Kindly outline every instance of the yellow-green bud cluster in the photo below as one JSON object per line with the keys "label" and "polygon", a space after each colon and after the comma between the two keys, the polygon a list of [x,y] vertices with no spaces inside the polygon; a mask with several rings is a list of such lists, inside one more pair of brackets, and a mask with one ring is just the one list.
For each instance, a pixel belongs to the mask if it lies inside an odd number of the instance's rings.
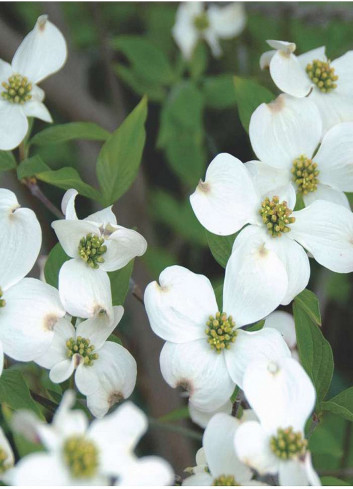
{"label": "yellow-green bud cluster", "polygon": [[321,92],[326,93],[331,91],[337,87],[337,83],[334,83],[339,79],[335,72],[334,68],[330,67],[330,63],[328,62],[318,60],[314,60],[306,66],[306,71],[310,79],[314,82]]}
{"label": "yellow-green bud cluster", "polygon": [[65,441],[63,448],[63,453],[64,459],[69,468],[72,477],[77,478],[91,478],[96,474],[98,466],[98,451],[94,443],[86,439],[82,436],[72,436]]}
{"label": "yellow-green bud cluster", "polygon": [[262,202],[261,207],[259,212],[268,231],[272,237],[280,237],[282,233],[286,233],[290,231],[290,227],[289,225],[295,222],[295,218],[290,216],[293,211],[287,207],[287,201],[279,202],[279,197],[274,196],[271,201],[268,197]]}
{"label": "yellow-green bud cluster", "polygon": [[67,353],[68,358],[72,358],[74,354],[79,354],[83,359],[84,365],[88,366],[92,366],[94,361],[98,358],[98,354],[94,352],[95,346],[90,344],[90,340],[79,336],[76,339],[72,338],[66,341]]}
{"label": "yellow-green bud cluster", "polygon": [[82,238],[79,245],[78,249],[80,257],[92,268],[96,269],[100,267],[98,266],[105,261],[102,255],[107,251],[107,247],[104,244],[104,239],[94,234],[90,233],[86,235],[88,236]]}
{"label": "yellow-green bud cluster", "polygon": [[309,192],[314,192],[317,190],[317,186],[319,182],[318,176],[319,174],[318,165],[308,158],[302,155],[300,157],[294,160],[293,165],[291,171],[293,175],[293,180],[297,186],[299,192],[305,195]]}
{"label": "yellow-green bud cluster", "polygon": [[2,448],[0,448],[0,474],[2,474],[7,470],[10,468],[10,464],[6,462],[8,455],[6,451]]}
{"label": "yellow-green bud cluster", "polygon": [[2,87],[6,90],[1,92],[2,98],[11,103],[19,104],[23,104],[28,101],[32,98],[31,92],[32,88],[32,84],[28,81],[27,77],[24,77],[18,74],[14,74],[9,78],[7,82],[2,82]]}
{"label": "yellow-green bud cluster", "polygon": [[292,426],[285,429],[277,429],[277,436],[273,436],[270,441],[270,445],[271,449],[276,456],[283,460],[287,460],[304,455],[306,451],[307,445],[307,440],[304,439],[301,432],[294,432]]}
{"label": "yellow-green bud cluster", "polygon": [[6,304],[6,303],[5,299],[2,299],[3,295],[2,289],[0,287],[0,308],[4,307]]}
{"label": "yellow-green bud cluster", "polygon": [[198,31],[202,32],[202,31],[206,30],[209,26],[210,25],[208,16],[206,13],[202,13],[194,18],[194,25]]}
{"label": "yellow-green bud cluster", "polygon": [[239,486],[234,477],[235,476],[228,475],[230,476],[222,475],[213,480],[213,486]]}
{"label": "yellow-green bud cluster", "polygon": [[210,315],[209,319],[206,323],[207,327],[205,331],[208,337],[208,342],[212,348],[218,353],[225,349],[229,349],[232,343],[234,343],[237,333],[235,329],[235,323],[231,315],[229,318],[225,312],[221,313],[217,312],[215,316]]}

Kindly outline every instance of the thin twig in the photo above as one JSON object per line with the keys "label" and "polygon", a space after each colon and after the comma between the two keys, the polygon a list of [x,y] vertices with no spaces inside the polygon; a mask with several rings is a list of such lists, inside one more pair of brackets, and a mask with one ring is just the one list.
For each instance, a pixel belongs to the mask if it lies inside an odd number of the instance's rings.
{"label": "thin twig", "polygon": [[36,197],[49,211],[59,219],[63,219],[65,217],[64,216],[60,210],[47,198],[41,190],[36,182],[32,179],[25,179],[24,183],[30,191],[32,195]]}
{"label": "thin twig", "polygon": [[170,423],[163,422],[158,420],[154,418],[149,417],[149,422],[150,426],[177,433],[183,436],[184,436],[200,441],[202,441],[202,434],[190,429]]}
{"label": "thin twig", "polygon": [[312,418],[312,423],[310,427],[307,435],[307,439],[309,439],[311,437],[317,426],[320,422],[320,418],[315,414],[317,413],[313,413]]}

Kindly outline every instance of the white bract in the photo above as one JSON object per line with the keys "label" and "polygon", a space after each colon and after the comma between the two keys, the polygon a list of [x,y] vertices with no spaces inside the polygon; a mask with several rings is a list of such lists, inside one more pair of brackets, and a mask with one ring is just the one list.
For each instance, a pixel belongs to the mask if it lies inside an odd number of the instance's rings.
{"label": "white bract", "polygon": [[[237,256],[233,255],[229,261],[226,269],[223,296],[223,308],[219,309],[211,283],[205,276],[196,274],[183,267],[177,266],[168,267],[160,274],[159,283],[153,282],[146,287],[144,300],[151,327],[156,334],[166,341],[160,356],[160,366],[163,377],[170,386],[184,388],[188,393],[195,408],[204,411],[215,411],[228,401],[236,385],[242,386],[244,370],[254,358],[290,356],[289,349],[278,332],[269,328],[254,332],[248,332],[241,328],[264,317],[276,307],[276,289],[258,293],[260,288],[253,290],[243,281],[247,278],[238,273],[239,266]],[[264,273],[262,284],[266,284],[266,273]]]}
{"label": "white bract", "polygon": [[292,357],[299,361],[299,357],[297,349],[297,343],[296,334],[295,323],[294,319],[292,315],[284,311],[275,311],[269,315],[266,319],[264,324],[264,328],[272,328],[278,330],[281,334],[287,345],[291,351]]}
{"label": "white bract", "polygon": [[46,350],[50,344],[53,337],[53,328],[55,324],[65,313],[56,289],[36,279],[24,277],[32,268],[38,256],[41,247],[42,235],[39,223],[33,211],[25,208],[21,208],[14,193],[6,189],[0,189],[0,337],[0,373],[2,370],[4,353],[16,360],[23,361],[31,361]]}
{"label": "white bract", "polygon": [[15,467],[7,472],[6,483],[13,485],[111,485],[112,477],[118,477],[118,485],[167,485],[173,483],[173,473],[168,463],[158,457],[145,457],[138,459],[133,452],[139,440],[146,431],[147,427],[147,419],[143,412],[129,402],[125,403],[108,416],[101,420],[95,420],[89,426],[86,416],[82,410],[70,410],[74,402],[73,392],[67,391],[64,396],[60,406],[54,417],[52,425],[47,425],[40,423],[34,426],[47,452],[39,452],[23,457]]}
{"label": "white bract", "polygon": [[348,122],[337,124],[326,133],[317,152],[321,139],[322,125],[319,111],[311,100],[307,98],[299,99],[283,94],[269,104],[261,104],[252,115],[249,128],[249,133],[252,146],[260,161],[253,161],[245,164],[253,176],[256,184],[261,194],[265,194],[279,187],[291,184],[297,193],[302,196],[307,206],[316,200],[325,200],[344,205],[350,210],[348,199],[343,192],[353,192],[353,122]]}
{"label": "white bract", "polygon": [[218,413],[209,422],[203,436],[203,451],[199,451],[196,459],[198,466],[193,469],[194,474],[183,481],[183,486],[208,486],[217,485],[221,486],[254,485],[262,485],[262,483],[251,480],[253,475],[251,470],[239,460],[236,454],[234,446],[234,437],[241,423],[238,419],[223,413]]}
{"label": "white bract", "polygon": [[243,5],[240,3],[231,3],[225,6],[213,4],[206,9],[203,2],[181,2],[177,11],[175,24],[172,31],[175,40],[185,59],[190,60],[197,44],[200,39],[204,39],[209,45],[214,56],[219,57],[222,53],[219,41],[221,39],[230,39],[236,36],[243,30],[246,21],[246,17]]}
{"label": "white bract", "polygon": [[259,421],[251,421],[243,423],[238,429],[235,435],[235,448],[239,459],[261,474],[279,474],[279,481],[281,485],[320,485],[320,481],[312,467],[310,454],[307,449],[307,442],[304,435],[305,424],[315,405],[315,390],[309,377],[299,363],[291,358],[283,358],[273,361],[256,359],[247,369],[244,376],[244,392],[248,401],[258,417]]}
{"label": "white bract", "polygon": [[122,346],[115,342],[107,340],[121,319],[124,311],[122,306],[114,307],[114,321],[103,323],[94,318],[79,322],[76,328],[66,319],[61,321],[54,328],[54,337],[50,347],[45,354],[36,359],[36,363],[50,370],[50,379],[55,383],[61,383],[74,374],[76,386],[81,393],[87,396],[87,406],[95,417],[103,417],[114,404],[130,396],[135,386],[137,371],[136,362],[130,353]]}
{"label": "white bract", "polygon": [[306,287],[310,274],[309,260],[304,248],[322,265],[335,272],[346,273],[353,271],[353,214],[341,205],[321,200],[317,200],[302,210],[293,212],[297,200],[292,186],[278,188],[266,195],[259,191],[246,166],[238,159],[228,154],[220,154],[210,164],[207,170],[205,182],[201,181],[190,198],[193,209],[198,219],[205,228],[215,234],[223,236],[230,235],[241,230],[234,242],[231,258],[238,263],[237,276],[255,296],[266,292],[270,300],[278,304],[273,306],[272,311],[280,304],[287,304]]}
{"label": "white bract", "polygon": [[323,46],[298,56],[294,54],[296,44],[282,41],[266,41],[274,50],[264,53],[260,60],[261,68],[269,67],[270,73],[274,82],[281,91],[296,97],[308,97],[318,107],[323,123],[323,134],[335,124],[346,121],[353,121],[353,96],[351,88],[353,68],[353,51],[349,51],[342,56],[331,62],[325,55],[325,47]]}
{"label": "white bract", "polygon": [[190,418],[196,424],[205,429],[210,420],[215,414],[220,413],[225,413],[230,415],[232,411],[233,404],[229,399],[226,403],[214,411],[207,411],[201,410],[195,407],[192,402],[189,401],[188,405]]}
{"label": "white bract", "polygon": [[0,150],[11,150],[18,146],[26,135],[28,128],[28,122],[27,117],[35,117],[47,122],[52,122],[51,116],[43,103],[44,97],[44,91],[36,85],[60,69],[65,63],[67,55],[67,49],[65,39],[61,33],[48,19],[46,15],[42,15],[38,19],[33,30],[25,37],[15,54],[11,64],[0,59]]}

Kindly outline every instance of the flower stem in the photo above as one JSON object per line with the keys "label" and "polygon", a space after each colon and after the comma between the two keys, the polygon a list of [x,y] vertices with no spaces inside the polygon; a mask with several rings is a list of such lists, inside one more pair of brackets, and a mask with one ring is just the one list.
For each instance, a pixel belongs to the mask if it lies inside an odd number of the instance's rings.
{"label": "flower stem", "polygon": [[202,440],[202,434],[198,433],[198,432],[181,426],[175,425],[171,423],[167,423],[150,417],[148,418],[150,427],[152,427],[159,428],[168,431],[174,432],[187,437],[200,441]]}

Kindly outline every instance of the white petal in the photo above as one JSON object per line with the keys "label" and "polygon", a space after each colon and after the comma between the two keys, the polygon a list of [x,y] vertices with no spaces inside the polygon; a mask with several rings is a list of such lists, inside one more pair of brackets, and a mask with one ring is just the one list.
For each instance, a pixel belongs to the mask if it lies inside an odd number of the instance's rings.
{"label": "white petal", "polygon": [[319,151],[315,157],[315,161],[318,165],[320,182],[343,191],[349,192],[353,192],[353,122],[345,122],[335,126],[327,132],[322,141]]}
{"label": "white petal", "polygon": [[234,440],[236,452],[240,460],[245,464],[255,469],[261,475],[268,474],[276,474],[278,470],[278,459],[273,453],[270,448],[270,438],[259,423],[255,421],[250,421],[242,424],[236,431]]}
{"label": "white petal", "polygon": [[58,454],[54,455],[45,453],[32,453],[21,459],[16,466],[10,473],[8,483],[15,486],[61,486],[70,485],[71,482],[67,471]]}
{"label": "white petal", "polygon": [[313,60],[327,61],[327,58],[325,54],[325,46],[320,46],[322,47],[319,47],[297,56],[298,60],[299,61],[301,66],[305,69],[308,64],[312,63]]}
{"label": "white petal", "polygon": [[59,30],[51,22],[47,20],[47,16],[43,15],[39,17],[33,30],[26,36],[17,50],[12,61],[12,69],[23,76],[27,76],[32,83],[37,83],[45,78],[61,69],[66,60],[67,54],[67,49],[65,39]]}
{"label": "white petal", "polygon": [[23,106],[23,110],[27,117],[34,117],[46,122],[50,123],[53,122],[52,118],[48,110],[44,104],[35,100],[33,100],[26,102]]}
{"label": "white petal", "polygon": [[246,20],[246,16],[244,6],[240,3],[233,2],[227,5],[211,4],[208,9],[209,21],[211,25],[211,29],[215,32],[218,37],[222,39],[230,39],[240,33],[245,26]]}
{"label": "white petal", "polygon": [[[314,103],[307,98],[298,99],[282,93],[276,100],[268,104],[262,103],[252,115],[249,128],[249,133],[252,146],[257,156],[262,162],[279,169],[290,171],[294,160],[303,154],[310,159],[321,139],[322,127],[320,114]],[[290,172],[287,177],[290,178]]]}
{"label": "white petal", "polygon": [[317,200],[322,200],[334,203],[345,207],[350,210],[350,204],[348,199],[343,191],[335,189],[327,185],[325,185],[318,183],[316,192],[310,192],[304,196],[303,194],[303,199],[306,206],[308,206]]}
{"label": "white petal", "polygon": [[43,102],[43,101],[45,97],[45,93],[43,89],[36,85],[33,85],[32,88],[32,92],[31,90],[32,99],[30,100],[34,100],[38,102]]}
{"label": "white petal", "polygon": [[296,346],[296,333],[294,319],[292,315],[284,311],[275,311],[268,316],[265,321],[264,328],[271,328],[275,329],[281,333],[286,343],[291,350]]}
{"label": "white petal", "polygon": [[145,306],[152,330],[163,339],[177,343],[205,338],[206,323],[211,315],[215,315],[218,310],[217,303],[211,283],[205,276],[196,274],[181,266],[174,266],[166,268],[160,275],[159,282],[152,282],[147,286],[144,297]]}
{"label": "white petal", "polygon": [[21,106],[0,100],[0,150],[11,150],[17,147],[23,140],[27,134],[28,126],[27,118]]}
{"label": "white petal", "polygon": [[59,274],[59,289],[60,297],[65,308],[68,313],[75,317],[88,318],[98,316],[101,320],[105,315],[112,320],[112,303],[110,283],[107,273],[99,269],[95,270],[86,265],[82,260],[69,260],[62,265]]}
{"label": "white petal", "polygon": [[214,411],[205,411],[198,409],[190,402],[188,403],[190,417],[193,422],[203,428],[205,428],[212,417],[217,413],[222,412],[227,414],[231,414],[232,410],[232,403],[229,399],[226,403]]}
{"label": "white petal", "polygon": [[213,30],[211,26],[209,29],[208,29],[204,32],[202,34],[204,38],[210,47],[213,56],[217,58],[221,56],[222,54],[222,50],[219,41],[218,36]]}
{"label": "white petal", "polygon": [[291,237],[291,231],[289,233],[278,238],[273,238],[269,245],[284,265],[286,269],[288,280],[288,287],[286,293],[281,302],[281,304],[286,305],[290,303],[308,284],[310,276],[310,265],[308,257],[303,247],[290,238]]}
{"label": "white petal", "polygon": [[66,341],[76,336],[74,328],[67,318],[63,318],[58,320],[54,327],[54,336],[50,345],[47,349],[42,355],[35,359],[35,362],[39,365],[50,370],[55,364],[59,363],[68,358],[67,353]]}
{"label": "white petal", "polygon": [[314,469],[312,465],[311,454],[310,452],[306,452],[305,457],[305,462],[304,460],[306,472],[309,483],[313,486],[320,486],[322,485],[320,479]]}
{"label": "white petal", "polygon": [[269,68],[270,63],[272,58],[277,51],[275,50],[271,50],[263,53],[260,58],[259,64],[261,69],[263,70],[267,68]]}
{"label": "white petal", "polygon": [[66,390],[63,396],[59,406],[54,415],[51,427],[64,439],[74,434],[81,435],[86,433],[88,426],[88,420],[86,415],[81,409],[72,409],[75,402],[75,398],[74,391]]}
{"label": "white petal", "polygon": [[0,60],[0,77],[1,83],[7,81],[7,79],[13,75],[13,71],[12,66],[8,63],[1,59]]}
{"label": "white petal", "polygon": [[173,27],[172,32],[174,38],[185,59],[189,60],[191,58],[199,37],[199,33],[193,23],[194,17],[202,13],[203,8],[200,2],[186,2],[180,4],[177,10],[176,17],[176,21]]}
{"label": "white petal", "polygon": [[100,349],[108,338],[112,333],[119,323],[124,313],[124,308],[121,306],[113,306],[114,319],[110,322],[105,322],[99,321],[96,317],[88,319],[79,323],[79,324],[76,328],[76,336],[81,336],[85,338],[88,338],[95,347],[96,351]]}
{"label": "white petal", "polygon": [[66,359],[54,365],[50,372],[49,376],[51,381],[55,383],[60,383],[70,378],[74,371],[76,362],[75,361],[75,357],[71,358],[73,359]]}
{"label": "white petal", "polygon": [[290,53],[294,52],[296,49],[296,44],[292,42],[283,41],[279,40],[266,40],[267,44],[274,49],[284,51],[282,52]]}
{"label": "white petal", "polygon": [[142,256],[146,251],[147,247],[147,243],[144,237],[136,231],[125,228],[121,226],[117,226],[117,230],[112,233],[104,243],[107,247],[107,251],[104,255],[104,263],[101,264],[101,269],[107,271],[114,271],[122,268],[130,262],[130,260],[138,256]]}
{"label": "white petal", "polygon": [[76,220],[77,216],[75,208],[75,200],[78,194],[77,190],[73,189],[68,189],[65,193],[62,200],[61,207],[62,212],[65,216],[66,219],[71,220]]}
{"label": "white petal", "polygon": [[308,251],[309,251],[320,264],[335,272],[346,273],[353,271],[353,214],[343,206],[324,201],[316,201],[304,209],[293,213],[296,220],[291,226],[290,238],[297,240]]}
{"label": "white petal", "polygon": [[249,162],[245,163],[245,166],[251,175],[256,189],[258,194],[263,198],[267,197],[268,195],[273,193],[278,187],[285,187],[290,180],[290,175],[288,169],[284,169],[276,168],[267,164],[263,163],[259,161],[254,160]]}
{"label": "white petal", "polygon": [[202,473],[198,473],[187,478],[183,480],[182,486],[212,486],[213,484],[213,479],[211,475],[208,473],[204,472]]}
{"label": "white petal", "polygon": [[62,219],[52,222],[52,226],[62,247],[67,255],[73,258],[77,258],[83,261],[79,255],[78,250],[81,238],[86,237],[90,233],[101,236],[98,226],[96,224],[81,220],[74,220]]}
{"label": "white petal", "polygon": [[30,278],[25,278],[7,291],[5,295],[6,305],[0,310],[0,337],[5,353],[15,360],[24,361],[29,361],[33,360],[45,352],[50,345],[54,335],[53,328],[56,323],[65,313],[59,299],[59,294],[55,288],[36,279]]}
{"label": "white petal", "polygon": [[273,329],[268,328],[253,332],[249,332],[241,330],[237,330],[237,335],[234,344],[231,345],[230,349],[225,351],[226,364],[230,375],[233,380],[239,387],[243,388],[244,380],[244,375],[248,367],[254,361],[260,359],[266,359],[273,360],[284,357],[291,357],[290,351],[280,333]]}
{"label": "white petal", "polygon": [[320,113],[323,125],[323,135],[333,126],[342,122],[353,120],[353,101],[352,97],[339,93],[338,88],[328,93],[323,93],[315,86],[309,96],[309,99],[315,103]]}
{"label": "white petal", "polygon": [[274,358],[266,360],[262,359],[253,361],[248,367],[244,376],[244,394],[257,415],[264,429],[270,434],[276,433],[278,428],[285,428],[292,426],[295,431],[303,431],[305,423],[314,408],[316,395],[313,384],[302,366],[295,360],[289,357]]}
{"label": "white petal", "polygon": [[236,454],[234,444],[234,438],[236,431],[240,424],[239,420],[227,414],[219,413],[214,416],[209,423],[204,433],[203,440],[203,444],[209,468],[211,473],[214,478],[220,477],[222,475],[233,475],[238,484],[245,485],[251,479],[252,475],[251,471],[239,460]]}
{"label": "white petal", "polygon": [[38,256],[41,247],[42,235],[41,228],[36,216],[32,210],[20,207],[14,193],[6,189],[0,189],[0,241],[2,245],[0,249],[0,286],[3,290],[18,282],[21,279],[31,270]]}
{"label": "white petal", "polygon": [[145,457],[142,457],[131,464],[126,466],[125,470],[122,470],[119,480],[119,486],[156,486],[173,485],[174,481],[174,474],[170,465],[160,457],[152,456]]}
{"label": "white petal", "polygon": [[103,417],[114,404],[128,398],[132,393],[135,386],[137,372],[136,361],[128,351],[120,345],[114,342],[106,342],[102,348],[98,351],[98,358],[91,367],[80,365],[76,372],[75,381],[79,390],[86,395],[91,397],[89,400],[88,406],[94,416]]}
{"label": "white petal", "polygon": [[93,421],[88,431],[88,436],[92,441],[96,443],[100,451],[101,469],[104,474],[117,475],[123,470],[127,463],[131,463],[132,453],[139,440],[147,430],[147,419],[143,412],[130,402],[125,402],[111,414],[106,416],[102,419]]}
{"label": "white petal", "polygon": [[297,57],[293,53],[289,53],[279,49],[276,54],[272,58],[270,64],[270,73],[274,82],[280,90],[290,95],[297,97],[304,97],[308,95],[312,86],[312,82],[300,64]]}
{"label": "white petal", "polygon": [[108,225],[116,226],[117,222],[116,217],[112,210],[113,205],[108,207],[102,210],[96,212],[86,217],[84,220],[93,222],[105,228]]}
{"label": "white petal", "polygon": [[256,207],[259,199],[256,193],[253,183],[249,174],[241,161],[229,154],[223,153],[215,157],[210,164],[207,170],[204,182],[200,182],[194,193],[190,197],[190,201],[197,218],[205,228],[214,233],[220,235],[228,235],[236,232],[248,222],[252,222]]}
{"label": "white petal", "polygon": [[293,460],[281,461],[279,467],[279,482],[281,486],[308,486],[309,482],[307,476],[304,463],[299,460],[295,459]]}
{"label": "white petal", "polygon": [[46,423],[31,411],[25,409],[21,409],[14,412],[10,423],[11,429],[22,436],[27,440],[33,443],[39,443],[40,441],[37,431],[39,426]]}
{"label": "white petal", "polygon": [[247,226],[237,237],[234,244],[232,253],[227,265],[225,279],[223,297],[223,309],[228,315],[232,315],[238,327],[257,321],[272,312],[282,301],[288,287],[288,279],[284,264],[274,252],[268,243],[271,238],[266,231],[257,226]]}
{"label": "white petal", "polygon": [[198,340],[187,343],[176,344],[167,342],[162,349],[160,357],[160,365],[162,374],[166,382],[172,387],[182,387],[188,392],[190,400],[198,409],[205,410],[215,410],[224,404],[230,397],[234,389],[234,383],[231,379],[228,373],[223,353],[218,354],[210,348],[205,336],[205,340]]}
{"label": "white petal", "polygon": [[335,74],[338,75],[337,87],[336,89],[339,94],[345,95],[351,98],[352,96],[351,84],[350,81],[352,80],[353,72],[353,67],[352,69],[353,61],[353,51],[349,51],[337,59],[336,59],[331,63],[331,67],[335,68]]}

